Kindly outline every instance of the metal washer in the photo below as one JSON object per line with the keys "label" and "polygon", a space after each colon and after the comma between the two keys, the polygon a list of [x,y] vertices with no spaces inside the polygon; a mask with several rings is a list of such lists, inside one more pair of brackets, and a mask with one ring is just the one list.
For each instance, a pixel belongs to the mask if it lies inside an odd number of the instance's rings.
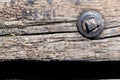
{"label": "metal washer", "polygon": [[[86,11],[82,13],[78,20],[77,27],[80,34],[85,37],[89,39],[93,39],[99,36],[102,32],[104,28],[104,21],[103,17],[99,12],[95,11]],[[83,20],[87,20],[85,19],[89,17],[94,17],[97,21],[98,19],[99,25],[99,26],[97,30],[98,31],[92,31],[88,33],[83,29],[83,26],[85,21]]]}

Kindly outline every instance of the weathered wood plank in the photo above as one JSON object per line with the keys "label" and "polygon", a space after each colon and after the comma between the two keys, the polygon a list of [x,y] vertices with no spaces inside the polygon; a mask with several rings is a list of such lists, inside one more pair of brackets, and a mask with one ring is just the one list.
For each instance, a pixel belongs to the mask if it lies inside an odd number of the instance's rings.
{"label": "weathered wood plank", "polygon": [[[53,2],[49,2],[49,0],[31,0],[18,0],[0,0],[0,59],[20,59],[51,60],[91,60],[95,61],[104,60],[120,60],[120,37],[119,39],[120,33],[120,1],[118,0],[66,0],[50,0]],[[81,36],[78,32],[76,24],[78,16],[85,10],[95,10],[100,12],[103,16],[105,20],[105,26],[103,33],[95,40],[89,40]]]}
{"label": "weathered wood plank", "polygon": [[[115,35],[119,35],[119,28],[117,31],[116,27],[118,27],[120,26],[119,21],[120,21],[119,14],[119,1],[115,0],[114,3],[111,3],[111,0],[104,1],[92,0],[88,1],[88,0],[83,1],[79,1],[77,2],[73,0],[53,0],[50,4],[48,1],[44,0],[41,1],[37,0],[31,2],[28,0],[15,1],[10,0],[8,1],[1,1],[1,5],[4,7],[1,7],[2,12],[4,12],[5,13],[1,13],[1,15],[5,15],[5,16],[9,13],[8,21],[7,22],[2,20],[4,16],[1,16],[1,21],[3,21],[3,23],[1,23],[0,30],[0,35],[6,35],[14,34],[18,35],[31,34],[51,33],[60,32],[77,32],[76,24],[77,18],[80,14],[82,12],[85,10],[96,10],[100,12],[104,16],[105,22],[105,28],[110,28],[112,29],[107,30],[107,34],[105,30],[101,37],[107,37],[109,36],[105,36],[104,33],[107,35],[113,36],[113,34]],[[18,12],[19,12],[21,17],[25,18],[24,20],[20,20],[12,21],[11,19],[15,15],[11,16],[9,15],[13,13],[10,13],[10,10],[13,10],[14,14],[16,9],[17,10],[16,15],[16,17]],[[33,15],[35,15],[42,19],[36,20],[35,18],[34,20],[28,19],[30,17],[36,17]],[[30,14],[29,10],[32,10],[31,15],[28,16],[27,11]],[[3,11],[6,9],[8,9],[8,13],[7,13]],[[26,11],[21,10],[21,8],[25,8]],[[27,19],[24,15],[25,12],[28,18]],[[38,11],[34,12],[36,8],[37,10]],[[47,18],[45,18],[46,16],[44,15],[48,15]],[[56,13],[57,14],[53,16],[54,13]],[[18,11],[19,8],[21,12]],[[116,29],[115,34],[114,31],[115,29]],[[40,17],[41,15],[42,17],[42,18]],[[50,20],[48,19],[51,18]],[[60,23],[62,24],[57,24]],[[111,32],[112,30],[112,34]],[[68,13],[70,14],[67,14]],[[61,15],[63,16],[60,16]],[[44,18],[46,19],[43,19]],[[66,22],[68,23],[65,23]]]}
{"label": "weathered wood plank", "polygon": [[[9,35],[13,34],[18,35],[23,35],[32,34],[30,35],[37,34],[43,34],[44,33],[45,34],[50,33],[48,34],[57,33],[67,33],[68,31],[68,33],[72,32],[76,32],[74,33],[78,32],[76,24],[76,22],[72,22],[70,23],[64,23],[54,24],[48,25],[36,26],[24,27],[12,28],[0,29],[0,35]],[[105,27],[104,31],[103,32],[99,37],[100,38],[110,37],[120,35],[119,31],[120,33],[120,29],[119,25],[120,27],[119,23],[115,22],[116,23],[112,22],[114,23],[108,23]]]}
{"label": "weathered wood plank", "polygon": [[[43,21],[45,19],[47,21],[54,21],[58,20],[57,21],[62,19],[63,17],[63,19],[68,18],[77,18],[81,12],[83,12],[85,10],[96,10],[103,14],[106,20],[106,17],[119,17],[120,13],[119,11],[120,7],[119,6],[119,2],[118,0],[114,0],[114,2],[111,0],[100,0],[102,1],[98,0],[78,0],[78,2],[75,1],[77,0],[52,0],[52,3],[50,4],[46,1],[48,0],[33,0],[33,4],[31,4],[29,0],[20,0],[18,3],[18,0],[13,1],[15,0],[4,1],[0,0],[1,4],[1,15],[4,15],[0,17],[3,19],[7,18],[5,19],[9,21],[11,21],[13,18],[20,18],[18,17],[22,18],[21,17],[28,21],[34,21],[38,19],[38,21]],[[27,13],[29,14],[25,16],[27,17],[25,17],[23,13],[24,13],[24,9],[20,9],[23,8],[25,8],[26,15]],[[32,12],[31,14],[30,12],[31,10]],[[28,12],[26,12],[27,10]],[[18,19],[14,19],[16,20]],[[12,1],[14,2],[11,2]],[[6,11],[8,12],[5,12]],[[14,13],[16,14],[13,14]]]}
{"label": "weathered wood plank", "polygon": [[19,26],[16,28],[10,28],[6,27],[6,29],[4,26],[4,29],[0,29],[0,35],[11,34],[15,34],[13,33],[18,34],[33,34],[37,33],[35,34],[40,33],[38,34],[42,33],[46,33],[59,32],[75,31],[77,31],[76,22],[71,22],[73,23],[66,23],[52,24],[38,26],[34,26],[24,27],[19,27]]}
{"label": "weathered wood plank", "polygon": [[52,34],[46,35],[28,36],[23,36],[5,37],[0,37],[0,55],[0,59],[28,59],[45,60],[94,60],[119,60],[120,54],[120,39],[119,37],[106,39],[98,40],[92,40],[92,41],[81,37],[79,34],[80,33],[65,33],[63,34]]}

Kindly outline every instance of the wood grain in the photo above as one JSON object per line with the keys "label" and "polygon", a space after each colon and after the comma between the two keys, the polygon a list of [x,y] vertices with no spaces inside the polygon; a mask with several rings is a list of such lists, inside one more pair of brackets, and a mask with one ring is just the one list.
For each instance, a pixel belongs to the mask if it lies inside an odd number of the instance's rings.
{"label": "wood grain", "polygon": [[78,33],[63,33],[61,34],[51,34],[43,35],[23,36],[5,37],[1,37],[0,39],[1,43],[0,47],[1,51],[0,49],[1,54],[0,59],[4,59],[2,58],[9,59],[28,59],[45,60],[81,60],[91,60],[95,61],[104,60],[118,60],[119,58],[120,46],[120,38],[118,37],[105,39],[97,40],[91,40],[93,41],[84,38]]}
{"label": "wood grain", "polygon": [[[120,23],[120,1],[118,0],[65,0],[31,0],[18,0],[0,0],[0,59],[7,60],[13,59],[42,60],[48,60],[46,61],[55,60],[93,60],[91,61],[119,60],[120,54]],[[79,34],[76,24],[81,13],[87,10],[95,10],[99,12],[103,15],[103,17],[105,20],[105,24],[103,33],[97,38],[94,40],[90,40],[85,38]]]}

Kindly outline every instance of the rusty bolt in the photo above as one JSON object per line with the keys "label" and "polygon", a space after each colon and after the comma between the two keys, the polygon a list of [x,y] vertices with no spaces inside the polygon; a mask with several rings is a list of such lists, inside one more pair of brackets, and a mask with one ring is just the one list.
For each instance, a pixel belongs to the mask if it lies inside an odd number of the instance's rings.
{"label": "rusty bolt", "polygon": [[99,13],[95,11],[85,11],[85,13],[84,11],[80,17],[79,17],[77,25],[78,29],[78,30],[82,36],[87,37],[85,38],[93,39],[99,36],[102,32],[104,28],[103,29],[104,25],[104,21],[103,16]]}

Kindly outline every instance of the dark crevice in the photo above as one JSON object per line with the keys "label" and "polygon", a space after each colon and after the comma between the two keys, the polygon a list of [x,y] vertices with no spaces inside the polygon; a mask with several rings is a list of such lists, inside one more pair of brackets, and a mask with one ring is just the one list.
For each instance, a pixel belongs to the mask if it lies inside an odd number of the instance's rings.
{"label": "dark crevice", "polygon": [[115,35],[111,36],[101,37],[94,39],[95,40],[107,39],[111,38],[120,37],[120,33],[119,35]]}
{"label": "dark crevice", "polygon": [[[38,35],[42,35],[53,34],[57,34],[70,33],[75,33],[79,31],[67,31],[65,32],[51,32],[39,33],[34,33],[28,34],[24,33],[26,34],[15,35],[18,36],[27,36]],[[10,37],[12,35],[0,35],[0,37],[4,37],[2,36],[6,37]]]}
{"label": "dark crevice", "polygon": [[15,25],[17,24],[9,25],[5,25],[3,24],[1,28],[0,26],[0,29],[4,29],[8,28],[6,29],[15,28],[20,28],[20,29],[25,27],[36,26],[50,25],[54,24],[67,23],[76,22],[78,20],[73,20],[71,21],[55,21],[51,22],[53,21],[49,22],[37,22],[25,23],[25,25]]}
{"label": "dark crevice", "polygon": [[[26,34],[28,33],[20,34],[14,34],[17,36],[27,36],[38,35],[42,35],[53,34],[57,34],[70,33],[77,33],[79,31],[62,31],[60,32],[48,32],[40,33],[36,33]],[[99,37],[93,40],[98,40],[105,39],[109,38],[120,37],[120,34],[116,35],[103,37]],[[2,36],[6,37],[10,37],[12,35],[7,34],[5,35],[0,35],[0,37],[4,37]],[[114,27],[104,28],[104,30],[112,28],[116,28],[120,26],[112,26]],[[60,23],[59,21],[58,23]],[[53,21],[53,23],[54,23],[54,22]],[[50,22],[50,24],[51,24],[51,23]]]}
{"label": "dark crevice", "polygon": [[[27,36],[38,35],[42,35],[53,34],[57,34],[70,33],[77,33],[79,31],[68,31],[64,32],[52,32],[40,33],[36,33],[32,34],[34,33],[30,34],[26,34],[16,35],[17,36]],[[120,37],[120,34],[116,35],[103,37],[99,37],[92,40],[98,40],[107,39],[111,38]],[[13,37],[10,35],[0,35],[0,37],[4,37],[2,36],[7,37]]]}
{"label": "dark crevice", "polygon": [[[64,32],[52,32],[40,33],[28,34],[23,34],[19,36],[27,36],[38,35],[42,35],[53,34],[57,34],[70,33],[77,33],[79,31],[68,31]],[[98,40],[110,38],[120,37],[120,34],[116,35],[103,37],[99,37],[93,40]]]}
{"label": "dark crevice", "polygon": [[32,35],[42,35],[51,34],[55,34],[68,33],[74,33],[78,31],[67,31],[65,32],[51,32],[41,33],[37,33],[27,34],[23,34],[19,36],[26,36],[29,35],[27,36]]}
{"label": "dark crevice", "polygon": [[114,26],[103,28],[106,29],[115,28],[120,27],[120,25],[116,25],[118,26]]}
{"label": "dark crevice", "polygon": [[[104,59],[105,60],[101,59],[98,60],[94,59],[86,59],[72,60],[63,60],[55,59],[49,60],[45,60],[45,58],[44,58],[40,60],[32,59],[0,59],[0,62],[5,62],[6,63],[10,62],[13,63],[17,62],[17,64],[20,64],[20,62],[24,63],[29,62],[33,62],[31,63],[36,64],[38,62],[47,63],[48,65],[51,61],[51,63],[57,62],[57,64],[64,62],[81,62],[80,64],[83,63],[91,62],[94,63],[98,62],[99,63],[119,63],[120,60],[116,60]],[[73,63],[73,64],[74,64],[75,63]]]}

